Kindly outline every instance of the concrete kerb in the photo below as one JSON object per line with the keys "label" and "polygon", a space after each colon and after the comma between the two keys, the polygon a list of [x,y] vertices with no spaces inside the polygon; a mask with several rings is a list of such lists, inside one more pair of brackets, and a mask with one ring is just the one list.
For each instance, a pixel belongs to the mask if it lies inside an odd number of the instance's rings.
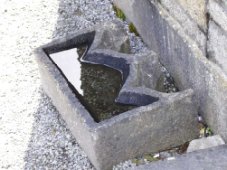
{"label": "concrete kerb", "polygon": [[227,155],[227,145],[222,145],[220,146],[196,151],[177,157],[170,160],[159,161],[145,165],[139,166],[134,168],[130,168],[127,170],[158,170],[180,170],[185,169],[192,170],[190,169],[202,170],[206,169],[213,170],[213,169],[218,170],[225,170],[227,166],[227,161],[226,163]]}
{"label": "concrete kerb", "polygon": [[[151,104],[145,103],[149,105],[139,107],[121,114],[110,119],[97,123],[93,119],[71,90],[67,81],[53,62],[49,59],[48,54],[57,52],[73,48],[78,45],[87,44],[92,47],[93,40],[100,34],[96,34],[95,29],[89,29],[77,33],[64,39],[56,40],[36,50],[37,61],[39,66],[43,88],[63,117],[72,133],[97,169],[109,169],[115,164],[142,154],[146,152],[155,152],[180,145],[197,137],[198,133],[196,126],[196,120],[197,110],[192,101],[193,92],[191,89],[169,95],[165,95],[156,102]],[[153,91],[148,88],[140,87],[133,87],[129,88],[127,84],[122,90],[130,93],[126,96],[130,98],[131,94],[136,94],[141,96],[145,95],[153,97],[154,93],[159,96],[160,92]],[[87,52],[87,56],[91,57],[101,53],[100,57],[108,55],[114,58],[124,58],[125,61],[129,56],[112,51],[104,50],[102,51],[93,49]],[[119,50],[121,43],[119,45],[111,44],[111,49]],[[128,63],[134,60],[129,58]]]}

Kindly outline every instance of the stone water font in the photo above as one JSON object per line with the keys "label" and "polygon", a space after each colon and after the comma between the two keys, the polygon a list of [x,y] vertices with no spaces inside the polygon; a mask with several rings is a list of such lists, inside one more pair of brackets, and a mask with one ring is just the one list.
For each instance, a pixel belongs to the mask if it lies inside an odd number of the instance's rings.
{"label": "stone water font", "polygon": [[[193,90],[189,89],[170,94],[158,91],[162,74],[159,63],[158,56],[152,51],[146,54],[140,55],[126,54],[128,51],[128,39],[121,26],[116,23],[106,23],[100,26],[81,31],[68,37],[54,41],[37,49],[36,51],[43,88],[50,98],[66,122],[68,127],[88,156],[91,161],[97,169],[109,169],[114,165],[125,160],[127,160],[148,152],[155,152],[178,146],[199,136],[196,126],[197,109],[192,101],[193,97]],[[96,87],[102,86],[102,76],[111,78],[118,85],[116,86],[109,81],[107,81],[108,87],[101,88],[101,91],[93,91],[100,99],[102,106],[98,108],[90,101],[97,100],[84,95],[91,93],[96,79],[101,79]],[[93,76],[93,80],[88,80],[85,76]],[[76,77],[82,81],[74,80]],[[111,108],[105,107],[111,104]]]}

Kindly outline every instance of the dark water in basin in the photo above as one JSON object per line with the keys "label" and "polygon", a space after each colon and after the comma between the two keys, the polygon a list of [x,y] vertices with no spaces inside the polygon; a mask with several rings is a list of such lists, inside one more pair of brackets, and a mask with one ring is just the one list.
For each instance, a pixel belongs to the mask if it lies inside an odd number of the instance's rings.
{"label": "dark water in basin", "polygon": [[100,122],[101,121],[112,117],[135,107],[136,106],[131,106],[118,104],[114,102],[122,86],[122,76],[120,72],[114,69],[101,65],[82,63],[81,64],[80,59],[86,51],[86,47],[79,47],[81,48],[76,48],[57,53],[51,54],[49,55],[52,60],[58,67],[64,75],[68,81],[72,89],[77,96],[85,107],[90,113],[96,122]]}

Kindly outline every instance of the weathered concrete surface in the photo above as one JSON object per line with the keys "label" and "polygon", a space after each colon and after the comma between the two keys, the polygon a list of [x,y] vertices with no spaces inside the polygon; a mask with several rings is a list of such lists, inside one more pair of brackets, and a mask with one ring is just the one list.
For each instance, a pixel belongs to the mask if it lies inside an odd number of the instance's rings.
{"label": "weathered concrete surface", "polygon": [[207,10],[210,16],[210,19],[216,22],[220,27],[226,31],[227,31],[227,2],[224,0],[210,0],[208,1]]}
{"label": "weathered concrete surface", "polygon": [[156,152],[160,150],[166,149],[170,147],[182,145],[182,141],[187,140],[193,136],[196,137],[197,135],[197,129],[191,125],[193,124],[195,125],[194,117],[195,118],[192,108],[193,106],[190,94],[187,92],[170,97],[168,101],[162,102],[156,102],[153,104],[138,108],[124,113],[117,117],[115,117],[106,122],[99,128],[99,139],[96,144],[96,153],[99,154],[99,161],[106,165],[110,164],[110,161],[115,163],[134,158],[142,154],[152,152]]}
{"label": "weathered concrete surface", "polygon": [[[227,30],[226,32],[213,21],[211,20],[209,23],[209,31],[208,35],[209,39],[208,42],[208,46],[207,51],[208,49],[208,54],[209,60],[210,60],[219,66],[220,66],[223,71],[227,74]],[[227,11],[227,8],[226,9]]]}
{"label": "weathered concrete surface", "polygon": [[160,56],[161,63],[165,66],[174,78],[176,84],[181,90],[184,89],[191,88],[195,90],[195,96],[194,101],[199,107],[199,111],[204,117],[206,121],[215,133],[220,134],[227,141],[227,94],[227,77],[218,66],[210,61],[204,56],[202,51],[198,47],[194,40],[189,36],[185,32],[181,25],[158,3],[153,3],[148,0],[144,0],[139,3],[135,0],[115,0],[116,5],[123,10],[127,17],[133,22],[144,41],[154,51]]}
{"label": "weathered concrete surface", "polygon": [[[97,49],[109,49],[114,50],[125,53],[130,53],[130,49],[129,40],[127,35],[123,27],[123,25],[119,24],[118,20],[113,22],[106,22],[101,25],[103,26],[96,26],[95,31],[96,29],[96,37],[90,48],[90,50]],[[101,27],[103,28],[100,28]]]}
{"label": "weathered concrete surface", "polygon": [[189,153],[178,157],[177,156],[175,160],[168,160],[160,161],[146,165],[141,166],[133,168],[130,169],[133,170],[185,170],[183,169],[192,170],[226,170],[227,168],[227,145],[222,145],[224,146],[213,147],[213,148],[201,150]]}
{"label": "weathered concrete surface", "polygon": [[206,0],[177,0],[177,1],[190,16],[205,32],[207,28],[206,11]]}
{"label": "weathered concrete surface", "polygon": [[[156,102],[145,107],[140,107],[126,112],[107,120],[97,123],[93,120],[91,116],[72,92],[66,80],[47,55],[62,50],[69,49],[81,44],[87,44],[91,45],[96,37],[102,35],[96,34],[95,30],[92,29],[79,32],[74,35],[70,35],[69,38],[54,41],[47,45],[37,49],[37,60],[39,67],[44,90],[48,94],[66,122],[73,135],[75,136],[78,142],[85,151],[90,159],[97,169],[109,169],[115,164],[133,158],[146,152],[154,152],[176,146],[193,139],[198,136],[196,125],[196,120],[197,110],[192,101],[193,91],[189,89],[181,92],[172,94],[160,99]],[[142,87],[130,88],[125,88],[125,92],[130,92],[125,96],[130,98],[131,94],[137,94],[137,97],[142,97],[146,94],[157,94],[151,89]],[[97,50],[93,49],[88,51],[88,57],[98,57],[96,62],[103,62],[102,57],[114,57],[115,52],[109,50],[108,55],[102,50],[102,55],[93,55],[101,52]],[[104,64],[112,64],[113,67],[120,58],[126,60],[127,56],[117,53],[115,60],[111,59],[112,63],[101,63]],[[131,58],[126,61],[130,64]],[[137,63],[139,67],[143,62]],[[117,69],[122,67],[117,64]],[[127,72],[123,68],[121,72]],[[92,58],[88,59],[92,62]],[[116,47],[114,45],[110,47]],[[151,87],[154,85],[151,83]]]}
{"label": "weathered concrete surface", "polygon": [[209,0],[208,7],[208,11],[210,15],[209,27],[208,38],[208,46],[207,50],[208,52],[208,56],[211,61],[215,63],[222,68],[225,73],[227,74],[227,2],[225,1]]}
{"label": "weathered concrete surface", "polygon": [[223,139],[222,139],[220,135],[216,135],[214,136],[206,137],[198,139],[196,139],[190,142],[190,143],[187,149],[187,152],[192,152],[198,150],[211,148],[217,146],[226,144],[225,143]]}
{"label": "weathered concrete surface", "polygon": [[[205,55],[206,51],[206,36],[205,32],[207,32],[205,19],[205,10],[205,1],[203,0],[176,0],[160,0],[160,4],[166,9],[173,18],[177,20],[177,21],[181,26],[185,33],[186,34],[192,38]],[[197,21],[199,21],[203,23],[203,24],[202,28]],[[189,12],[191,12],[195,18],[192,18]],[[199,10],[204,9],[201,11]]]}

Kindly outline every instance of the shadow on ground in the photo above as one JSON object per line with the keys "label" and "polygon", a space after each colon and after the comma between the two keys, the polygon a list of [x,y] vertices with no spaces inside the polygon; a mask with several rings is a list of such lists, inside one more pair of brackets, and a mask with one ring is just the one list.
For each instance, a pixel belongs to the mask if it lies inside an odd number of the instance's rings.
{"label": "shadow on ground", "polygon": [[84,152],[83,152],[70,132],[67,128],[65,123],[56,109],[52,104],[50,99],[40,88],[40,94],[39,105],[37,111],[34,115],[35,119],[34,118],[33,130],[31,136],[30,142],[28,148],[25,158],[25,169],[92,169],[92,166],[90,162]]}

